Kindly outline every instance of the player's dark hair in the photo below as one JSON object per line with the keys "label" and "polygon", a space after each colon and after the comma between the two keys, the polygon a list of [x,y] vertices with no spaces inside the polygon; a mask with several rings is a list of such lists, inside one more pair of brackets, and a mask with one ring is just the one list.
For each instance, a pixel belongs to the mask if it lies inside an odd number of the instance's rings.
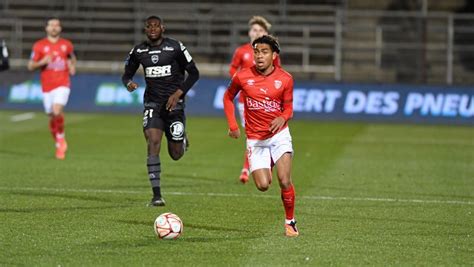
{"label": "player's dark hair", "polygon": [[272,51],[273,52],[280,53],[280,46],[278,41],[277,38],[271,35],[265,35],[263,36],[258,38],[252,42],[252,46],[255,47],[256,44],[267,44],[271,47]]}
{"label": "player's dark hair", "polygon": [[60,23],[61,25],[61,21],[59,17],[55,16],[50,16],[52,17],[48,17],[46,20],[46,27],[50,21],[53,20],[58,20]]}
{"label": "player's dark hair", "polygon": [[158,20],[160,23],[161,24],[163,24],[163,20],[158,16],[154,15],[150,15],[152,16],[147,17],[144,22],[146,24],[149,20],[154,19]]}

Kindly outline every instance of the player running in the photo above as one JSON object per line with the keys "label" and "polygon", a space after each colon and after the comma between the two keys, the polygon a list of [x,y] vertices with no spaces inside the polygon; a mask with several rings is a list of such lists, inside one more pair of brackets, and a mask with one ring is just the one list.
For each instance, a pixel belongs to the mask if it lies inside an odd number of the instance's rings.
{"label": "player running", "polygon": [[34,43],[30,60],[28,64],[28,68],[31,72],[40,68],[41,74],[41,82],[43,94],[43,102],[45,111],[50,118],[49,126],[51,133],[56,145],[56,159],[65,159],[67,148],[67,143],[65,138],[64,121],[64,108],[68,101],[70,93],[70,75],[74,75],[76,71],[76,58],[74,54],[73,45],[69,40],[59,37],[62,30],[60,19],[56,18],[51,18],[47,20],[46,29],[46,37]]}
{"label": "player running", "polygon": [[272,174],[271,169],[275,165],[277,169],[277,175],[281,190],[281,196],[286,215],[285,226],[285,235],[289,237],[295,237],[299,235],[294,217],[295,193],[291,177],[291,168],[293,151],[291,137],[288,126],[288,121],[293,115],[293,77],[281,68],[272,64],[280,51],[279,43],[273,36],[265,35],[253,41],[254,55],[256,65],[250,68],[244,69],[235,74],[224,96],[224,108],[229,127],[229,137],[234,138],[239,138],[240,132],[234,113],[234,105],[233,100],[239,91],[244,92],[245,128],[247,136],[247,147],[249,162],[249,168],[257,188],[261,191],[267,191],[272,181]]}
{"label": "player running", "polygon": [[[132,79],[141,64],[144,70],[146,86],[144,97],[143,129],[147,145],[147,169],[153,193],[153,197],[150,203],[151,206],[164,206],[165,202],[162,197],[160,184],[161,172],[160,150],[163,133],[165,133],[168,143],[168,152],[173,160],[179,160],[187,148],[187,141],[185,129],[184,97],[199,78],[199,72],[189,52],[181,42],[163,36],[164,28],[162,19],[156,16],[150,16],[145,21],[145,32],[148,40],[135,46],[130,52],[125,64],[125,71],[122,77],[123,83],[130,93],[139,87]],[[189,74],[185,80],[185,71]]]}
{"label": "player running", "polygon": [[[230,66],[229,73],[231,78],[239,69],[249,68],[255,65],[255,61],[254,60],[252,42],[256,39],[264,35],[268,35],[271,28],[271,24],[263,17],[259,16],[254,16],[248,21],[249,29],[248,35],[250,39],[250,42],[242,45],[235,50]],[[249,170],[249,166],[247,152],[245,149],[244,158],[244,162],[239,179],[244,184],[248,182]],[[244,97],[242,93],[240,93],[238,106],[241,124],[245,128],[244,109]],[[276,66],[280,67],[280,59],[278,54],[273,63]]]}

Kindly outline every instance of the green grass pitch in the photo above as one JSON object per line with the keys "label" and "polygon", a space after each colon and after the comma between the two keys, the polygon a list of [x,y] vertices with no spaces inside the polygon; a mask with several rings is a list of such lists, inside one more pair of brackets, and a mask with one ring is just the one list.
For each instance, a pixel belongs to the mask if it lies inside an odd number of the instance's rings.
{"label": "green grass pitch", "polygon": [[[146,172],[145,143],[141,131],[142,115],[67,114],[66,122],[69,151],[66,161],[54,160],[54,148],[47,126],[47,117],[39,112],[30,120],[12,121],[12,116],[21,112],[1,111],[0,118],[0,265],[69,266],[106,266],[229,265],[269,266],[308,265],[474,265],[474,128],[462,127],[296,121],[290,123],[295,151],[293,177],[297,194],[296,216],[301,234],[299,238],[289,239],[283,236],[284,213],[276,179],[267,193],[260,193],[253,184],[241,185],[238,181],[244,146],[244,140],[235,141],[227,137],[226,123],[223,118],[187,118],[191,148],[179,162],[172,161],[166,153],[162,153],[162,185],[167,206],[163,208],[152,208],[145,206],[152,197]],[[184,233],[178,240],[166,241],[157,239],[153,231],[153,221],[159,214],[168,211],[178,214],[184,221]]]}

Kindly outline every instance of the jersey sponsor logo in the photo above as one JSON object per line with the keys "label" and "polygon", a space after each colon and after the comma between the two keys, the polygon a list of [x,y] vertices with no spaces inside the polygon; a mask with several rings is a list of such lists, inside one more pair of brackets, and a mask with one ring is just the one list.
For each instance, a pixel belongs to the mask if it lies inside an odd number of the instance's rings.
{"label": "jersey sponsor logo", "polygon": [[166,51],[174,51],[174,48],[172,47],[166,46],[161,50]]}
{"label": "jersey sponsor logo", "polygon": [[147,49],[137,49],[137,53],[149,52],[147,51],[149,51],[148,47]]}
{"label": "jersey sponsor logo", "polygon": [[246,84],[247,82],[247,85],[252,86],[254,85],[255,81],[252,79],[248,79],[250,80],[247,80]]}
{"label": "jersey sponsor logo", "polygon": [[151,56],[151,60],[154,64],[158,63],[159,59],[159,56],[157,55],[153,55]]}
{"label": "jersey sponsor logo", "polygon": [[61,57],[56,56],[52,61],[53,62],[48,63],[46,69],[56,71],[65,71],[67,67],[66,63],[65,59],[64,61]]}
{"label": "jersey sponsor logo", "polygon": [[153,51],[149,51],[148,54],[158,54],[162,52],[161,50],[157,50]]}
{"label": "jersey sponsor logo", "polygon": [[281,110],[281,106],[280,102],[271,99],[267,97],[263,100],[261,101],[251,98],[247,97],[246,99],[246,103],[248,110],[262,110],[265,112],[280,112]]}
{"label": "jersey sponsor logo", "polygon": [[274,85],[276,89],[280,89],[282,85],[282,81],[278,80],[275,80],[274,83]]}
{"label": "jersey sponsor logo", "polygon": [[147,67],[145,71],[145,76],[148,78],[157,78],[162,77],[171,76],[171,65],[164,65],[166,66],[161,66]]}

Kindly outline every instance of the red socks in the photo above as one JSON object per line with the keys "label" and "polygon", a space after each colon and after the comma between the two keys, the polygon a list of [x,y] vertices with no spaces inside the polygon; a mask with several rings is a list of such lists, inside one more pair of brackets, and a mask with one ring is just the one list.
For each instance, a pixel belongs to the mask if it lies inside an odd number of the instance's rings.
{"label": "red socks", "polygon": [[56,140],[56,121],[55,117],[50,117],[49,126],[50,131],[54,140]]}
{"label": "red socks", "polygon": [[295,194],[294,187],[292,184],[289,188],[285,189],[281,189],[281,196],[284,208],[285,208],[286,220],[290,220],[294,219],[294,212],[295,198]]}
{"label": "red socks", "polygon": [[244,163],[243,168],[247,169],[248,171],[249,167],[248,152],[247,148],[245,151],[244,158]]}
{"label": "red socks", "polygon": [[57,115],[59,116],[55,116],[56,123],[55,121],[56,127],[56,139],[59,139],[64,138],[64,116],[62,115]]}
{"label": "red socks", "polygon": [[56,141],[59,139],[64,138],[64,116],[62,115],[57,115],[59,116],[54,116],[50,118],[49,125],[50,131],[54,140]]}

